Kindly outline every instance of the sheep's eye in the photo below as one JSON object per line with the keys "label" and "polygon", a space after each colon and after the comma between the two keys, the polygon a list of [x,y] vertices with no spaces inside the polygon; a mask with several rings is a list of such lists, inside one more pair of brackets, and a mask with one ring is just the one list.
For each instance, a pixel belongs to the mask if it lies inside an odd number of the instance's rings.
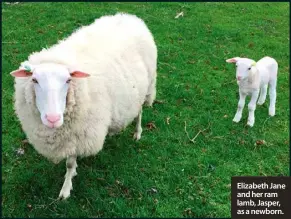
{"label": "sheep's eye", "polygon": [[68,83],[72,82],[71,81],[71,79],[69,79],[65,82]]}
{"label": "sheep's eye", "polygon": [[251,66],[250,68],[247,69],[250,70],[251,70]]}
{"label": "sheep's eye", "polygon": [[34,77],[32,80],[33,83],[38,83],[38,82]]}

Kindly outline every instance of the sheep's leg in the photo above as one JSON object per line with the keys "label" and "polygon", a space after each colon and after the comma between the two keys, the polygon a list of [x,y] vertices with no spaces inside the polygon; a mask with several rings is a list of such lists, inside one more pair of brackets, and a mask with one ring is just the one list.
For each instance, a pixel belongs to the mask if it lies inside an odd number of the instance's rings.
{"label": "sheep's leg", "polygon": [[257,90],[252,93],[250,104],[249,102],[248,107],[249,113],[247,125],[250,125],[248,126],[253,127],[255,120],[255,118],[254,113],[256,108],[256,104],[259,94],[259,90]]}
{"label": "sheep's leg", "polygon": [[274,116],[275,115],[275,111],[276,97],[276,88],[277,80],[272,80],[274,81],[270,81],[269,95],[270,97],[269,113],[270,116]]}
{"label": "sheep's leg", "polygon": [[261,87],[259,99],[257,103],[259,105],[265,104],[264,103],[266,99],[268,85],[267,83],[266,85],[264,85]]}
{"label": "sheep's leg", "polygon": [[135,139],[138,141],[141,137],[142,129],[141,123],[142,115],[142,107],[136,119],[136,125],[135,129],[134,138]]}
{"label": "sheep's leg", "polygon": [[70,191],[73,189],[72,184],[72,178],[77,175],[76,169],[77,167],[77,161],[76,163],[77,156],[70,156],[67,158],[66,165],[67,171],[65,176],[65,180],[63,184],[62,188],[59,194],[59,199],[65,199],[69,197],[70,195]]}
{"label": "sheep's leg", "polygon": [[247,95],[241,92],[239,92],[240,98],[238,104],[238,106],[237,111],[233,120],[233,122],[239,123],[238,122],[241,120],[242,114],[243,109],[245,104],[245,100]]}
{"label": "sheep's leg", "polygon": [[156,78],[154,78],[150,86],[149,85],[148,93],[146,97],[146,100],[145,101],[146,105],[152,107],[154,101],[156,97]]}

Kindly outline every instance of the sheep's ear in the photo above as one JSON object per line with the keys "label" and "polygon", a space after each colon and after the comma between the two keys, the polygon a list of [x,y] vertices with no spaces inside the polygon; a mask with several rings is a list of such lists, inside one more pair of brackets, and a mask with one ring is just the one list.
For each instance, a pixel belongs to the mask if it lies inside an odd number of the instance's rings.
{"label": "sheep's ear", "polygon": [[17,77],[28,77],[32,75],[32,72],[30,72],[26,70],[22,70],[24,69],[20,70],[17,70],[10,73],[12,76]]}
{"label": "sheep's ear", "polygon": [[233,57],[235,58],[227,59],[226,62],[231,63],[235,63],[241,58],[239,57]]}
{"label": "sheep's ear", "polygon": [[91,76],[90,75],[90,74],[79,71],[74,71],[70,73],[71,77],[76,78],[83,78]]}

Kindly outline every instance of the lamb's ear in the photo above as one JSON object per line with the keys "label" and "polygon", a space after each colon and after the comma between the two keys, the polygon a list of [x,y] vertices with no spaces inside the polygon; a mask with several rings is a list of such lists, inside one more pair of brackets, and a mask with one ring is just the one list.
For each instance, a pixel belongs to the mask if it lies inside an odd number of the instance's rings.
{"label": "lamb's ear", "polygon": [[90,74],[79,71],[74,71],[70,73],[71,77],[76,78],[83,78],[91,76],[90,75]]}
{"label": "lamb's ear", "polygon": [[241,58],[239,57],[233,57],[235,58],[227,59],[226,62],[231,63],[235,63]]}
{"label": "lamb's ear", "polygon": [[32,72],[26,70],[20,69],[21,70],[17,70],[10,73],[12,76],[17,77],[28,77],[32,75]]}
{"label": "lamb's ear", "polygon": [[249,74],[248,81],[252,84],[252,88],[259,88],[258,72],[258,69],[254,66],[252,66],[250,72],[249,70]]}

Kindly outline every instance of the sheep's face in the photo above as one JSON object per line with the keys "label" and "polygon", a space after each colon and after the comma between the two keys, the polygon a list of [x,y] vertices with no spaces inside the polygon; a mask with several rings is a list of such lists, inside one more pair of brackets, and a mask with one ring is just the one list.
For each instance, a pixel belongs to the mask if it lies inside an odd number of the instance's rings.
{"label": "sheep's face", "polygon": [[36,102],[37,109],[39,110],[42,123],[50,128],[56,128],[60,127],[63,123],[63,117],[66,107],[66,101],[67,97],[68,89],[70,85],[71,78],[75,77],[77,78],[81,78],[89,76],[88,74],[78,71],[70,72],[66,66],[55,64],[40,64],[40,65],[29,67],[29,70],[18,70],[11,73],[14,77],[29,77],[30,81],[33,85],[35,90]]}
{"label": "sheep's face", "polygon": [[226,62],[231,63],[235,63],[236,67],[236,78],[238,82],[243,81],[248,79],[251,74],[251,69],[252,65],[254,62],[253,60],[246,58],[242,58],[237,57],[233,58],[226,60]]}

